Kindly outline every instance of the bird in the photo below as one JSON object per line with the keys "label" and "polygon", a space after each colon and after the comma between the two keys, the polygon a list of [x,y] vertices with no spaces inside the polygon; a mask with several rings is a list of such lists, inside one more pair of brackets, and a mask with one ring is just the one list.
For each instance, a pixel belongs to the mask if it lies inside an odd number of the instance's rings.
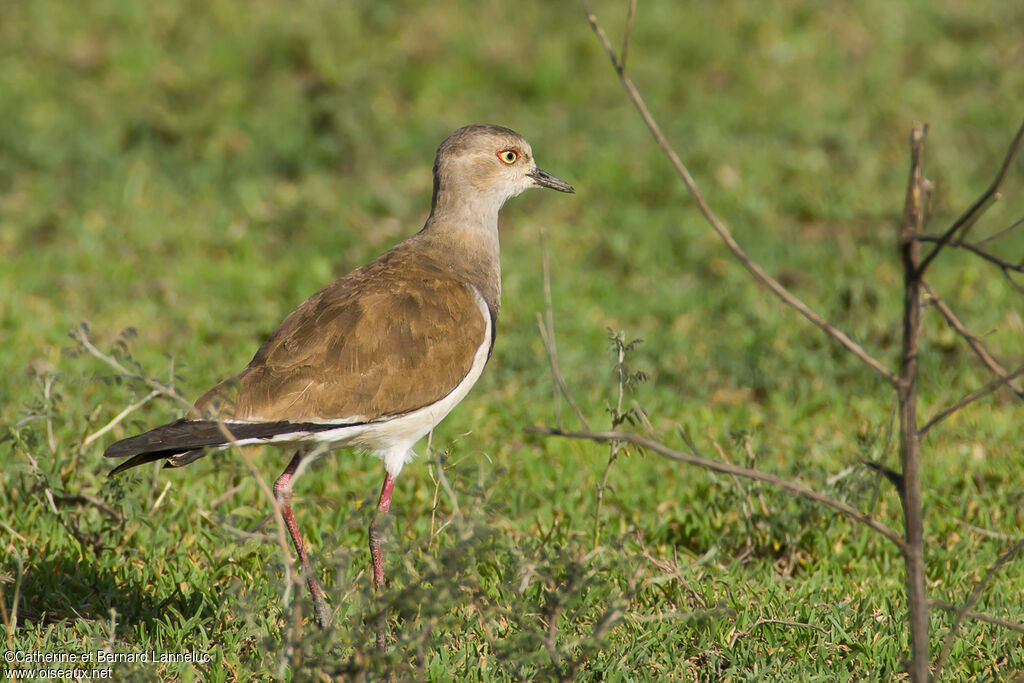
{"label": "bird", "polygon": [[[415,457],[413,446],[439,423],[477,382],[493,350],[501,295],[498,214],[505,202],[533,186],[574,194],[572,185],[537,167],[530,144],[514,130],[494,125],[468,125],[455,131],[438,146],[433,169],[433,188],[430,212],[422,229],[373,260],[314,293],[285,318],[242,371],[203,393],[185,417],[109,445],[103,454],[110,458],[129,458],[111,471],[110,476],[149,462],[162,461],[170,469],[187,465],[211,452],[235,446],[269,444],[296,449],[272,488],[277,508],[301,562],[318,627],[328,628],[332,617],[314,573],[291,504],[295,480],[302,460],[326,449],[350,448],[371,453],[383,461],[385,476],[368,532],[374,590],[379,594],[386,585],[379,516],[388,514],[397,475]],[[376,645],[383,648],[386,636],[379,628]]]}

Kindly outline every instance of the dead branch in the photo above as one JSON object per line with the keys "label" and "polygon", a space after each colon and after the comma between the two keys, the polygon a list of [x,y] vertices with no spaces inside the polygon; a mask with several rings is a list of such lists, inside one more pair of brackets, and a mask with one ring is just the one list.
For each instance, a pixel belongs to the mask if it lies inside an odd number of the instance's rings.
{"label": "dead branch", "polygon": [[979,246],[995,241],[1021,227],[1024,223],[1024,217],[1022,217],[1005,228],[1001,229],[986,237],[979,239],[974,242],[974,245]]}
{"label": "dead branch", "polygon": [[52,498],[53,504],[65,504],[75,506],[87,506],[94,507],[108,517],[119,522],[123,522],[124,518],[121,513],[94,496],[87,494],[75,494],[69,495],[53,494]]}
{"label": "dead branch", "polygon": [[949,519],[955,523],[975,533],[989,537],[1005,541],[1012,541],[1015,537],[1009,535],[996,532],[971,524],[957,517],[954,516]]}
{"label": "dead branch", "polygon": [[904,550],[904,541],[895,531],[852,507],[817,491],[804,484],[786,479],[764,471],[741,467],[714,460],[695,454],[675,450],[662,443],[641,435],[624,431],[584,432],[565,431],[545,426],[534,426],[524,428],[527,433],[593,441],[601,443],[618,440],[630,443],[669,459],[720,473],[764,482],[797,494],[831,508],[877,531],[895,544],[900,550]]}
{"label": "dead branch", "polygon": [[621,52],[621,60],[622,68],[625,69],[628,57],[631,37],[637,2],[637,0],[629,0],[629,4],[626,25]]}
{"label": "dead branch", "polygon": [[589,0],[582,1],[589,22],[595,34],[601,43],[628,95],[664,153],[687,188],[705,219],[731,252],[757,281],[763,285],[784,303],[797,311],[863,362],[895,386],[898,381],[896,375],[858,344],[812,309],[769,274],[747,254],[734,238],[728,228],[715,215],[698,188],[694,179],[669,142],[651,113],[639,91],[625,71],[625,66],[615,51],[591,8]]}
{"label": "dead branch", "polygon": [[904,562],[910,627],[911,657],[908,672],[913,683],[924,683],[928,680],[929,642],[928,602],[925,576],[923,510],[920,473],[921,439],[917,425],[918,394],[917,390],[918,368],[922,315],[921,302],[923,271],[919,266],[921,245],[916,238],[922,231],[925,218],[925,200],[928,182],[924,177],[922,167],[923,148],[928,126],[915,122],[910,135],[911,163],[902,226],[898,242],[900,258],[904,273],[904,304],[900,370],[897,391],[902,484],[900,499],[904,514]]}
{"label": "dead branch", "polygon": [[179,393],[172,384],[167,384],[154,379],[142,373],[131,370],[126,367],[116,358],[98,349],[90,339],[87,326],[83,323],[70,332],[69,336],[91,355],[108,365],[120,375],[128,379],[139,381],[160,394],[173,399],[187,409],[192,409],[192,403]]}
{"label": "dead branch", "polygon": [[[957,236],[956,244],[961,247],[963,238],[977,220],[998,197],[999,189],[1007,174],[1012,162],[1018,151],[1024,136],[1024,123],[1022,123],[1008,149],[998,173],[989,188],[940,236],[934,239],[936,245],[921,262],[918,267],[919,275],[923,276],[928,267],[945,247]],[[918,239],[925,240],[919,234]]]}
{"label": "dead branch", "polygon": [[[948,244],[948,246],[963,249],[998,267],[1013,287],[1019,292],[1024,292],[1024,287],[1013,279],[1013,273],[1024,273],[1024,261],[1012,262],[982,248],[976,244],[962,241],[956,241]],[[922,235],[917,240],[927,243],[941,243],[941,237]]]}
{"label": "dead branch", "polygon": [[161,395],[161,390],[153,389],[148,395],[138,401],[131,404],[111,420],[103,427],[93,433],[83,440],[80,445],[80,449],[85,449],[100,437],[113,428],[134,411],[141,407],[157,396]]}
{"label": "dead branch", "polygon": [[[130,370],[115,357],[100,350],[90,339],[87,325],[83,323],[68,334],[87,352],[103,362],[127,379],[141,382],[158,394],[172,399],[187,409],[192,410],[193,404],[178,392],[172,384],[167,384],[154,379],[142,372]],[[298,585],[302,577],[294,578],[293,563],[288,547],[285,527],[280,504],[248,453],[242,448],[234,448],[254,478],[260,491],[271,503],[277,520],[276,529],[276,542],[284,560],[285,589],[282,601],[286,608],[290,602],[293,585]],[[235,439],[224,422],[219,422],[219,429],[231,444]],[[311,456],[303,460],[303,466],[312,460]],[[54,506],[52,496],[49,501]]]}
{"label": "dead branch", "polygon": [[[549,357],[552,375],[557,388],[573,410],[581,424],[585,429],[589,428],[588,422],[579,407],[561,373],[555,350],[555,341],[553,337],[553,328],[549,331],[540,313],[537,313],[538,328]],[[556,422],[560,417],[560,410],[556,410]]]}
{"label": "dead branch", "polygon": [[939,296],[926,280],[922,280],[922,284],[929,298],[929,303],[933,304],[947,322],[968,344],[986,367],[998,377],[1003,379],[1019,398],[1024,399],[1024,389],[1007,377],[1005,368],[987,349],[978,336],[971,333],[943,299]]}
{"label": "dead branch", "polygon": [[978,389],[971,392],[950,406],[941,411],[918,430],[919,435],[923,437],[929,431],[939,423],[971,403],[995,391],[1005,385],[1010,384],[1012,380],[1024,374],[1024,365],[1008,375],[1003,376]]}
{"label": "dead branch", "polygon": [[555,384],[554,395],[554,407],[556,423],[561,426],[561,410],[558,396],[559,390],[573,410],[577,418],[584,429],[590,429],[587,421],[571,393],[561,373],[558,360],[554,321],[550,272],[546,236],[546,232],[541,229],[541,249],[542,273],[545,301],[545,317],[537,312],[537,322],[539,331],[549,359],[552,376]]}
{"label": "dead branch", "polygon": [[[553,376],[558,363],[557,358],[557,347],[554,341],[554,333],[553,306],[550,279],[550,270],[547,246],[546,231],[541,227],[540,234],[540,245],[543,287],[545,303],[545,318],[542,320],[538,312],[538,326],[548,354]],[[556,424],[561,425],[561,402],[559,396],[559,387],[556,382],[553,386],[553,403],[554,415]]]}
{"label": "dead branch", "polygon": [[1024,537],[1022,537],[1001,556],[997,560],[989,569],[980,582],[975,586],[967,600],[959,610],[955,620],[944,640],[943,647],[935,665],[935,680],[939,680],[944,660],[948,655],[955,637],[966,615],[974,606],[984,590],[1000,569],[1011,561],[1015,555],[1024,548]]}
{"label": "dead branch", "polygon": [[[996,617],[986,613],[969,610],[963,613],[965,617],[1004,628],[1013,631],[1024,633],[1024,623],[1007,620]],[[947,601],[932,599],[930,605],[944,610],[957,612],[961,612],[961,607]]]}

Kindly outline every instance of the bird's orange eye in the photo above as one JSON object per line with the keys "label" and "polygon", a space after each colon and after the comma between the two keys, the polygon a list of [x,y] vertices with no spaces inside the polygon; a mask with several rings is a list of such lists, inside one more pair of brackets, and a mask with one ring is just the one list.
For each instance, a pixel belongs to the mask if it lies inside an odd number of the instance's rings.
{"label": "bird's orange eye", "polygon": [[502,162],[508,165],[515,163],[518,159],[520,155],[517,150],[510,148],[498,152],[497,155]]}

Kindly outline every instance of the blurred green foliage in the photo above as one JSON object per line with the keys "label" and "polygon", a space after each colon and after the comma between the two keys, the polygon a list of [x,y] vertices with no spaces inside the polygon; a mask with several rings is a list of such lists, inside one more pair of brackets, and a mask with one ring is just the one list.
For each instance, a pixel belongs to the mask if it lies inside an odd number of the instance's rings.
{"label": "blurred green foliage", "polygon": [[[591,530],[607,448],[524,436],[522,426],[552,421],[550,374],[534,316],[544,308],[538,236],[546,231],[561,368],[591,425],[606,427],[617,386],[607,329],[641,339],[630,364],[650,377],[630,393],[667,441],[681,424],[706,448],[823,487],[900,529],[897,496],[855,465],[863,457],[894,459],[885,448],[892,398],[884,383],[752,283],[706,227],[626,98],[577,4],[556,2],[355,2],[36,0],[3,3],[0,21],[0,365],[2,597],[9,618],[17,594],[17,630],[4,630],[8,649],[208,652],[208,665],[117,665],[118,677],[228,679],[337,675],[480,680],[836,680],[898,679],[906,645],[900,557],[885,542],[806,502],[634,453],[613,463],[602,509],[602,546],[593,548]],[[895,240],[908,168],[907,140],[912,119],[931,123],[924,168],[935,184],[930,231],[942,229],[988,185],[1024,112],[1024,6],[1006,1],[684,2],[640,2],[627,67],[715,209],[757,261],[891,367],[897,362],[901,294]],[[528,137],[542,166],[576,185],[577,197],[528,192],[503,212],[504,301],[496,350],[483,380],[432,437],[446,459],[454,499],[435,483],[437,456],[409,467],[395,494],[391,592],[376,607],[364,572],[367,506],[382,476],[377,461],[346,453],[324,459],[298,484],[297,513],[326,577],[339,628],[327,634],[294,630],[296,601],[284,607],[281,556],[273,542],[244,536],[271,508],[240,459],[216,456],[179,472],[142,471],[108,482],[100,442],[82,449],[81,441],[146,392],[87,355],[66,355],[68,330],[87,320],[98,345],[109,349],[133,326],[132,359],[191,397],[242,366],[282,317],[310,293],[419,229],[429,206],[433,152],[449,131],[475,121],[507,125]],[[957,603],[1022,529],[1020,404],[997,393],[932,432],[925,446],[929,589],[935,598]],[[951,251],[929,277],[998,357],[1020,361],[1021,297],[992,267]],[[922,358],[924,416],[989,380],[985,371],[935,313],[928,312]],[[949,680],[1004,679],[1024,669],[1020,634],[969,621],[950,655]],[[976,608],[1018,622],[1024,579],[1018,562],[997,576]],[[976,235],[992,234],[1024,215],[1020,161]],[[133,413],[109,438],[174,418],[179,407],[158,400]],[[386,658],[373,654],[370,613],[386,604],[397,641]],[[603,1],[595,6],[613,40],[621,40],[627,6]],[[253,456],[268,482],[284,464],[283,453]],[[932,618],[935,649],[953,618],[937,609]],[[1011,234],[999,247],[1020,256],[1024,239]],[[601,619],[622,614],[606,632]]]}

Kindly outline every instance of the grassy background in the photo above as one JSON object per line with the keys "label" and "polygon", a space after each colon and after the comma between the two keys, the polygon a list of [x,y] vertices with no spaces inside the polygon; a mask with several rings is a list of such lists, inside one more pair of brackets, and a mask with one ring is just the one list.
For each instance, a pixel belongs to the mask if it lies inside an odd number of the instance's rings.
{"label": "grassy background", "polygon": [[[879,680],[897,678],[907,645],[900,556],[882,540],[807,502],[635,453],[612,465],[596,545],[593,519],[608,448],[525,436],[523,425],[552,422],[551,381],[534,314],[544,309],[538,235],[546,230],[561,367],[592,426],[607,427],[617,388],[607,329],[645,339],[627,361],[651,377],[626,396],[644,406],[657,433],[676,446],[680,424],[710,453],[716,440],[730,459],[801,478],[901,528],[896,493],[854,465],[863,457],[883,457],[893,397],[884,384],[753,284],[703,224],[629,104],[576,3],[522,2],[163,2],[5,2],[0,25],[0,397],[0,521],[6,648],[29,651],[203,652],[209,664],[115,665],[119,677],[229,680],[352,673],[452,680],[544,680],[567,670],[584,680]],[[904,191],[910,121],[931,122],[925,169],[936,185],[932,232],[944,226],[988,185],[1024,110],[1024,6],[1002,1],[729,2],[640,2],[628,68],[712,203],[757,260],[893,368],[897,360],[901,295],[894,239]],[[324,459],[298,485],[296,512],[323,573],[338,628],[325,635],[294,625],[310,609],[305,596],[285,607],[282,556],[271,538],[245,535],[271,508],[240,457],[216,457],[175,473],[146,468],[109,482],[100,442],[82,449],[82,439],[147,392],[87,356],[67,355],[69,330],[86,320],[98,345],[107,350],[132,326],[131,358],[190,397],[243,365],[283,316],[308,295],[420,228],[429,204],[433,150],[450,131],[472,121],[506,124],[528,137],[542,166],[576,185],[576,197],[530,192],[503,211],[504,300],[497,347],[481,383],[433,435],[434,453],[409,467],[396,488],[386,601],[398,640],[385,658],[374,655],[365,530],[382,471],[377,461],[345,452]],[[1022,528],[1020,405],[997,394],[931,432],[924,462],[930,592],[938,600],[960,601]],[[993,268],[950,253],[931,281],[1007,364],[1020,359],[1021,299]],[[936,314],[928,313],[922,359],[924,416],[989,379]],[[949,657],[949,680],[1004,680],[1024,670],[1021,635],[969,621]],[[1019,622],[1024,576],[1019,563],[1002,570],[977,608]],[[996,231],[1024,213],[1020,162],[979,233]],[[114,434],[118,436],[177,417],[179,407],[158,400],[135,412]],[[269,450],[250,456],[269,483],[283,466],[285,453]],[[621,36],[625,6],[605,1],[596,6],[612,36]],[[952,616],[933,612],[933,647],[938,648]],[[600,619],[619,607],[623,618],[605,632]],[[1020,255],[1024,240],[1011,236],[1005,253]],[[453,494],[436,482],[442,462]]]}

